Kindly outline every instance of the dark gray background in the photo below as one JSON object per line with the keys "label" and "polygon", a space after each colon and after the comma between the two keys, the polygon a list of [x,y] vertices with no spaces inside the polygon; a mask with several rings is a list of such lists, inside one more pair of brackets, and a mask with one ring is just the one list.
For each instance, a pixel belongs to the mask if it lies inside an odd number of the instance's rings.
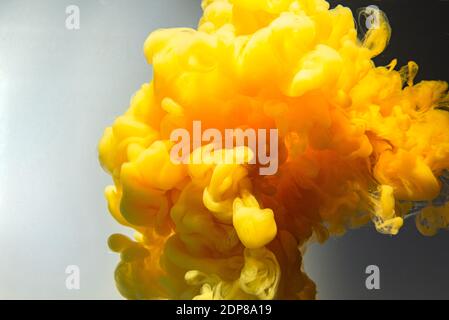
{"label": "dark gray background", "polygon": [[[107,252],[106,239],[113,232],[130,232],[117,225],[107,212],[103,189],[111,180],[98,166],[96,146],[104,128],[126,110],[131,95],[145,82],[151,80],[151,67],[147,65],[142,53],[143,42],[151,31],[160,27],[195,26],[200,15],[199,0],[0,0],[0,253],[0,298],[47,299],[111,299],[120,298],[114,287],[113,271],[118,260],[117,255]],[[409,220],[398,237],[391,237],[377,234],[372,225],[348,232],[344,237],[331,239],[325,245],[311,244],[305,259],[307,272],[317,282],[320,299],[350,299],[449,298],[449,233],[443,232],[432,238],[422,237],[415,229],[413,220]],[[383,65],[398,56],[401,65],[412,59],[418,62],[421,68],[419,79],[449,79],[449,31],[448,26],[449,2],[445,1],[352,1],[331,1],[332,5],[343,3],[355,9],[372,4],[386,11],[393,28],[393,39],[388,49],[377,61]],[[65,27],[65,8],[72,3],[81,8],[81,30],[68,32]],[[368,291],[365,287],[365,267],[371,264],[379,265],[381,273],[381,291]],[[65,267],[74,264],[81,268],[81,291],[68,291],[65,286]]]}

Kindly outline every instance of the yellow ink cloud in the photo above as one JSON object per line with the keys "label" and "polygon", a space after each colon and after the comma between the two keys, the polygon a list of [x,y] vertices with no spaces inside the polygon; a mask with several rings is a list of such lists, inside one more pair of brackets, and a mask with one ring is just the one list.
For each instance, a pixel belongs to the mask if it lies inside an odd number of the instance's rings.
{"label": "yellow ink cloud", "polygon": [[[134,241],[118,234],[110,237],[108,245],[122,256],[115,277],[119,291],[128,299],[314,299],[316,294],[315,285],[301,269],[302,259],[299,249],[312,238],[322,242],[330,236],[342,234],[349,228],[372,222],[379,232],[393,235],[399,232],[406,216],[416,214],[417,229],[427,236],[449,226],[449,123],[447,83],[439,81],[424,81],[414,84],[418,66],[413,62],[397,70],[395,60],[389,66],[376,66],[372,59],[384,50],[390,39],[391,31],[383,12],[376,12],[377,23],[360,41],[351,10],[340,5],[332,9],[325,0],[203,0],[202,5],[204,12],[197,29],[181,28],[158,30],[150,35],[144,46],[145,56],[154,69],[153,79],[136,93],[127,112],[106,129],[99,146],[99,158],[103,167],[113,178],[114,185],[107,188],[105,192],[111,214],[120,223],[137,231]],[[174,129],[181,128],[191,132],[193,121],[201,121],[203,128],[214,128],[224,132],[227,128],[279,129],[278,172],[271,176],[262,176],[257,169],[260,164],[215,162],[203,157],[200,163],[174,163],[169,156],[173,146],[169,136]],[[242,145],[232,150],[217,150],[210,157],[231,152],[249,160],[252,151]],[[204,144],[191,151],[191,157],[202,154],[208,146]]]}

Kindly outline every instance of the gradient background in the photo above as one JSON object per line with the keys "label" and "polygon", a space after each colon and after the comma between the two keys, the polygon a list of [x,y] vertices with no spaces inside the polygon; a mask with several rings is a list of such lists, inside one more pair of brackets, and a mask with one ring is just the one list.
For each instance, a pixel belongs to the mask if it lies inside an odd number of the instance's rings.
{"label": "gradient background", "polygon": [[[111,181],[98,165],[96,147],[104,128],[127,109],[130,96],[145,82],[149,82],[153,73],[143,57],[142,46],[148,34],[156,28],[185,26],[194,28],[201,13],[198,0],[0,0],[0,299],[119,299],[112,275],[119,256],[109,252],[105,241],[111,233],[128,231],[116,224],[107,211],[103,190]],[[311,244],[305,257],[305,269],[318,286],[320,299],[373,299],[428,298],[449,299],[449,233],[443,231],[433,238],[422,237],[415,229],[414,220],[409,219],[399,236],[393,237],[377,234],[372,225],[348,232],[344,237],[330,239],[325,245]],[[398,57],[400,66],[413,58],[420,66],[419,79],[449,79],[449,1],[413,1],[397,0],[371,1],[331,1],[332,6],[340,2],[354,9],[373,4],[386,11],[393,29],[393,37],[388,50],[376,61],[386,65],[393,57]],[[369,292],[365,287],[365,267],[371,264],[379,265],[381,273],[381,290]],[[66,7],[71,4],[78,5],[81,11],[81,29],[76,32],[65,29]],[[65,268],[69,265],[79,265],[81,272],[81,289],[69,291],[65,286]]]}

